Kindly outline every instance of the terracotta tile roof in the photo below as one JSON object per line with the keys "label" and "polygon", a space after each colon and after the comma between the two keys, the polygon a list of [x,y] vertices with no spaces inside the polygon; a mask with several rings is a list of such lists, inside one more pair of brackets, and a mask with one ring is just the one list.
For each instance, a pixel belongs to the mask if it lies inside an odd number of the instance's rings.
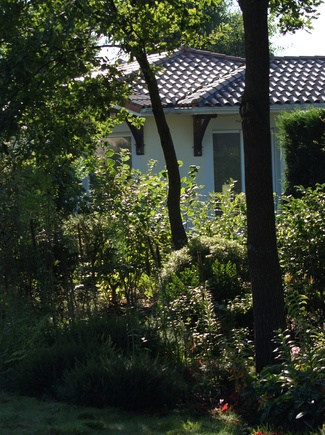
{"label": "terracotta tile roof", "polygon": [[[149,57],[150,62],[157,66],[157,76],[163,107],[230,107],[239,105],[244,88],[245,68],[245,59],[241,58],[186,48],[183,48],[171,54],[155,55]],[[273,57],[270,64],[270,105],[297,104],[325,104],[325,57]],[[134,94],[132,98],[132,104],[139,108],[151,108],[149,95],[144,82],[139,73],[139,68],[137,62],[122,65],[123,73],[135,75]]]}
{"label": "terracotta tile roof", "polygon": [[325,103],[325,57],[279,57],[271,60],[270,71],[270,100],[271,104],[306,104]]}

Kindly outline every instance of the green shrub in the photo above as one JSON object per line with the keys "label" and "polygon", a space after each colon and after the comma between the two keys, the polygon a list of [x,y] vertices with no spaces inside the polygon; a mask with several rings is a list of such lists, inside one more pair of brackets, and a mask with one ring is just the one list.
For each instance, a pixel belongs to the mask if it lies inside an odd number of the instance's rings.
{"label": "green shrub", "polygon": [[247,239],[246,208],[246,199],[244,193],[237,193],[235,190],[235,182],[232,181],[222,192],[215,192],[210,194],[208,198],[201,198],[197,196],[195,201],[192,201],[192,212],[191,221],[192,225],[189,228],[190,237],[199,237],[203,236],[212,237],[220,235],[227,240],[235,240],[244,245]]}
{"label": "green shrub", "polygon": [[127,353],[131,346],[129,340],[128,332],[129,330],[129,325],[138,321],[135,316],[131,321],[131,315],[120,316],[113,312],[108,315],[106,314],[99,314],[90,316],[88,320],[80,320],[62,329],[61,335],[57,338],[59,342],[67,343],[76,343],[85,346],[85,351],[89,350],[90,353],[96,352],[96,347],[98,352],[99,352],[102,345],[106,343],[108,339],[118,351]]}
{"label": "green shrub", "polygon": [[57,384],[67,369],[75,365],[77,361],[83,361],[88,357],[83,345],[70,342],[65,345],[57,344],[49,348],[43,347],[37,347],[31,351],[15,366],[8,370],[6,378],[6,387],[17,392],[24,394],[40,397],[44,395],[49,395],[56,398],[56,390]]}
{"label": "green shrub", "polygon": [[197,288],[204,285],[212,298],[215,311],[222,322],[224,328],[228,330],[237,327],[252,326],[252,305],[250,296],[250,286],[247,253],[245,247],[235,240],[229,240],[218,237],[203,237],[191,239],[188,247],[171,254],[169,261],[164,268],[161,275],[162,288],[161,299],[167,303],[180,298]]}
{"label": "green shrub", "polygon": [[[115,316],[105,317],[98,316],[93,316],[87,321],[80,321],[70,325],[65,325],[55,331],[56,332],[37,341],[37,337],[41,337],[40,332],[35,337],[28,345],[28,340],[25,336],[24,352],[13,351],[6,360],[4,364],[4,370],[7,370],[6,383],[9,388],[28,394],[40,396],[44,394],[56,395],[56,386],[65,371],[75,366],[77,362],[84,362],[93,356],[106,355],[114,346],[124,353],[131,352],[133,339],[128,336],[128,318]],[[36,331],[42,330],[40,325]]]}
{"label": "green shrub", "polygon": [[315,187],[317,183],[325,183],[325,173],[324,169],[325,165],[325,110],[313,108],[303,111],[283,112],[278,119],[279,139],[281,146],[284,151],[285,162],[286,164],[284,186],[284,191],[286,195],[292,194],[296,195],[296,187],[301,185],[306,188],[311,187]]}
{"label": "green shrub", "polygon": [[[325,403],[325,386],[324,351],[321,352],[316,341],[311,351],[296,346],[296,342],[292,340],[289,334],[280,334],[276,340],[279,347],[277,353],[282,364],[263,370],[261,374],[259,393],[261,405],[260,408],[262,412],[261,417],[262,421],[269,422],[283,426],[289,429],[303,429],[307,430],[312,429],[316,430],[318,426],[324,423]],[[310,354],[314,360],[311,365]],[[324,341],[322,336],[322,346],[324,346]]]}
{"label": "green shrub", "polygon": [[212,288],[212,292],[217,300],[220,301],[233,300],[237,296],[241,294],[242,290],[238,277],[236,265],[229,261],[225,264],[216,259],[212,266],[212,276],[209,281],[210,288]]}
{"label": "green shrub", "polygon": [[306,308],[307,302],[306,298],[296,294],[291,296],[288,306],[289,313],[295,320],[295,329],[279,333],[275,339],[277,346],[276,353],[279,363],[274,366],[265,368],[260,375],[258,392],[262,421],[269,422],[296,430],[315,430],[325,422],[325,331],[321,326],[315,327],[308,322]]}
{"label": "green shrub", "polygon": [[277,216],[277,229],[280,263],[282,267],[287,287],[289,292],[293,289],[299,290],[300,293],[308,296],[310,310],[316,312],[320,309],[323,314],[325,313],[325,253],[325,185],[317,185],[315,188],[301,189],[299,198],[289,197],[285,197],[281,205],[280,212]]}
{"label": "green shrub", "polygon": [[50,346],[55,342],[55,331],[52,320],[50,316],[43,316],[41,312],[33,306],[30,300],[24,298],[20,299],[15,298],[14,295],[7,295],[5,302],[1,304],[2,311],[0,319],[0,376],[9,368],[15,365],[21,361],[37,347]]}
{"label": "green shrub", "polygon": [[220,362],[226,374],[226,378],[229,383],[228,388],[232,388],[238,395],[240,394],[249,387],[252,381],[252,375],[254,371],[254,359],[255,355],[252,331],[247,328],[236,329],[234,328],[228,334],[224,334],[221,336],[219,345],[221,350],[221,355]]}
{"label": "green shrub", "polygon": [[118,316],[113,313],[109,316],[94,315],[87,321],[79,321],[73,324],[62,326],[48,341],[45,339],[26,348],[24,352],[16,355],[6,362],[2,384],[7,388],[25,394],[41,397],[45,395],[57,398],[71,400],[77,403],[95,406],[120,406],[125,408],[158,407],[175,403],[183,393],[182,371],[172,370],[169,364],[175,363],[175,357],[167,364],[166,352],[154,324],[146,321],[146,317],[135,310],[128,310],[124,315]]}
{"label": "green shrub", "polygon": [[[195,272],[200,282],[211,281],[223,283],[224,292],[227,292],[225,281],[228,279],[228,284],[235,279],[245,286],[249,280],[248,263],[246,249],[240,244],[233,240],[229,240],[218,237],[205,237],[195,238],[191,240],[188,246],[179,251],[172,253],[162,272],[161,277],[163,287],[173,280],[173,276],[179,276],[181,272],[185,278],[184,272],[187,268]],[[225,274],[232,275],[233,279],[225,278]],[[194,285],[186,280],[185,285]],[[218,271],[222,276],[218,278]],[[236,268],[236,277],[233,275]]]}
{"label": "green shrub", "polygon": [[193,262],[202,262],[203,279],[208,280],[211,275],[211,271],[212,265],[217,259],[219,263],[226,265],[229,261],[236,266],[240,278],[245,281],[249,280],[248,263],[246,248],[242,244],[235,240],[230,240],[219,236],[209,237],[203,236],[191,240],[189,246],[189,251]]}
{"label": "green shrub", "polygon": [[194,288],[188,288],[184,291],[175,299],[162,309],[162,316],[165,323],[165,327],[170,331],[171,337],[177,342],[177,350],[181,357],[189,361],[199,358],[208,358],[216,353],[217,345],[217,338],[220,333],[220,325],[216,317],[214,310],[214,306],[210,292],[202,286]]}
{"label": "green shrub", "polygon": [[146,354],[130,357],[124,357],[116,354],[106,357],[91,359],[82,364],[78,364],[73,368],[66,371],[59,392],[59,397],[80,405],[104,407],[111,406],[132,410],[149,410],[173,406],[184,398],[184,394],[186,390],[184,381],[182,381],[182,373],[156,359],[152,359]]}

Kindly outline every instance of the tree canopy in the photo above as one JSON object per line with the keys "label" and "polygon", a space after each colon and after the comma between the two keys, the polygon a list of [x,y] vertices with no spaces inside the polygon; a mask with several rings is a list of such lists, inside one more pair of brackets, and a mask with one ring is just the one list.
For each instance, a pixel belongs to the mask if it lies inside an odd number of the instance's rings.
{"label": "tree canopy", "polygon": [[2,148],[6,149],[10,141],[14,138],[16,151],[28,148],[28,152],[36,151],[41,155],[58,155],[65,151],[79,156],[90,145],[100,132],[98,122],[109,122],[109,110],[114,101],[124,97],[124,85],[117,85],[117,71],[110,66],[109,80],[102,76],[93,77],[92,73],[100,64],[95,30],[97,25],[86,13],[77,1],[60,2],[36,1],[26,2],[17,0],[2,2],[0,17],[0,74],[2,79],[0,89],[0,129]]}

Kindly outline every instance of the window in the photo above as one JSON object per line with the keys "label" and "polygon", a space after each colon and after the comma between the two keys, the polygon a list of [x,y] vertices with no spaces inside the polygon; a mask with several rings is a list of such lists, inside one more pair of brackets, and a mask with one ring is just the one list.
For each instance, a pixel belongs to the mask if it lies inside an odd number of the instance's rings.
{"label": "window", "polygon": [[[116,154],[111,158],[116,161],[118,158],[118,154],[121,150],[122,149],[126,149],[128,150],[130,154],[130,158],[128,162],[131,168],[132,166],[132,158],[131,141],[131,137],[129,136],[120,136],[116,137],[111,137],[103,139],[102,138],[102,142],[105,142],[109,144],[109,148]],[[98,148],[97,153],[98,155],[102,155],[106,152],[104,148]]]}
{"label": "window", "polygon": [[213,133],[213,148],[214,170],[214,189],[219,192],[223,191],[224,186],[229,183],[230,179],[236,180],[235,190],[239,192],[243,191],[242,180],[242,168],[241,149],[240,132],[228,132],[226,133]]}

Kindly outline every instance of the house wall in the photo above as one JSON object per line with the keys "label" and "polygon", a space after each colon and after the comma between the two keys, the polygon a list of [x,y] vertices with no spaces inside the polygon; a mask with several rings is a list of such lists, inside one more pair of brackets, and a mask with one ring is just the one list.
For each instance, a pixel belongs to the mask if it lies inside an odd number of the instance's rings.
{"label": "house wall", "polygon": [[[182,176],[187,175],[190,165],[196,165],[200,167],[197,178],[197,183],[206,187],[202,193],[214,192],[214,170],[213,147],[213,134],[223,132],[237,132],[240,134],[241,152],[242,186],[244,186],[243,136],[242,135],[241,122],[239,114],[220,113],[217,118],[211,119],[205,133],[202,144],[203,148],[202,156],[198,157],[194,157],[193,140],[193,122],[192,115],[174,114],[167,115],[167,120],[174,142],[177,158],[182,161],[183,165],[180,171]],[[165,168],[165,163],[163,154],[160,143],[159,137],[153,115],[146,118],[144,129],[144,155],[136,155],[135,142],[132,137],[132,166],[137,169],[143,172],[147,170],[148,163],[151,159],[157,161],[156,171],[159,172]],[[281,153],[276,144],[275,131],[275,114],[271,114],[272,152],[273,176],[273,190],[281,195],[281,178],[283,171],[283,163]],[[126,124],[121,124],[115,128],[112,136],[132,136],[129,130]]]}

